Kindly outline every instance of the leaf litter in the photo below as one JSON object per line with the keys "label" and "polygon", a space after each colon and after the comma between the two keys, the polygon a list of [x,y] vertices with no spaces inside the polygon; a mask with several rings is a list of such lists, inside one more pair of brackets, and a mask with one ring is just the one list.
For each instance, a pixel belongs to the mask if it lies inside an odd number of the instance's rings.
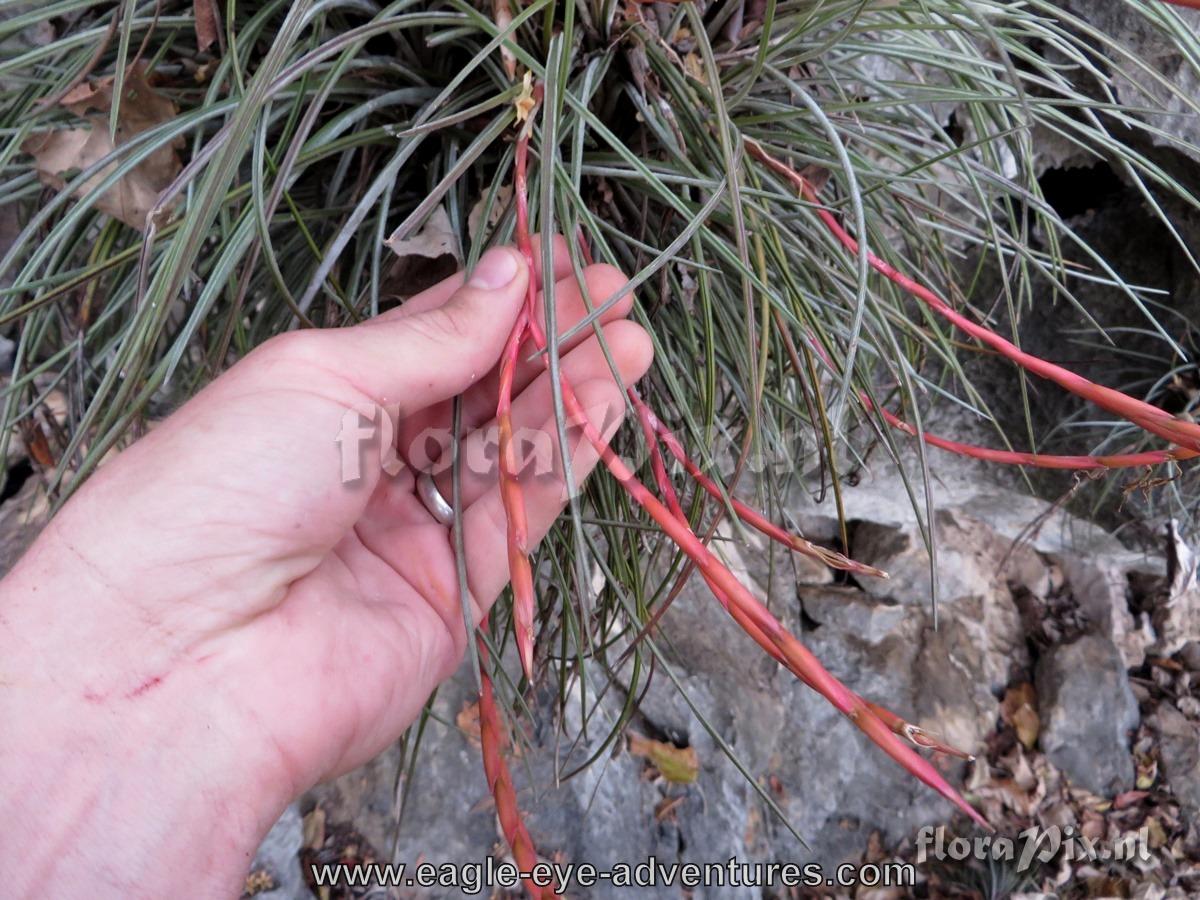
{"label": "leaf litter", "polygon": [[[179,114],[175,103],[152,86],[144,64],[139,63],[127,71],[119,106],[115,136],[110,133],[108,120],[114,99],[114,77],[109,76],[77,86],[59,100],[58,106],[72,114],[76,122],[71,127],[40,131],[22,143],[22,150],[32,155],[39,180],[51,188],[62,190],[79,173],[94,165],[141,134],[174,119]],[[144,230],[147,215],[157,202],[160,193],[171,184],[183,167],[178,150],[185,145],[182,136],[167,144],[155,148],[148,157],[128,171],[100,194],[94,204],[98,210],[140,230]],[[84,198],[117,168],[118,163],[112,162],[86,180],[75,192],[76,198]]]}

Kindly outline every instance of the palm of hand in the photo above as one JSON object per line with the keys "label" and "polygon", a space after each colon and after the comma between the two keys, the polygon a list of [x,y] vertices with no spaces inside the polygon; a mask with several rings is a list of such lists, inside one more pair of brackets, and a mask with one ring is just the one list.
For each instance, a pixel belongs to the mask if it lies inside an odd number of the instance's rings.
{"label": "palm of hand", "polygon": [[[292,792],[362,763],[395,739],[460,659],[466,641],[450,537],[414,494],[412,445],[450,424],[450,396],[464,389],[465,456],[486,458],[496,400],[496,358],[524,290],[524,277],[490,304],[495,313],[468,321],[451,299],[463,279],[450,279],[374,322],[339,332],[293,334],[259,349],[97,474],[49,529],[80,561],[106,609],[95,628],[78,633],[80,655],[90,659],[88,647],[119,646],[129,665],[81,667],[84,695],[131,702],[175,684],[184,692],[211,691],[224,741],[239,742],[249,735],[274,748]],[[476,466],[463,473],[463,519],[470,595],[478,619],[507,582],[504,517],[493,468]],[[348,409],[362,412],[361,422],[398,403],[405,412],[398,430],[402,470],[393,477],[380,470],[378,441],[365,449],[360,479],[344,484],[339,435]],[[563,364],[592,420],[611,433],[620,419],[621,397],[599,345],[593,338],[574,342]],[[622,320],[632,301],[626,300],[604,315],[606,341],[627,385],[649,365],[650,345],[642,329]],[[528,361],[518,371],[514,425],[553,433],[549,384],[539,365]],[[561,469],[556,454],[552,475],[523,479],[533,539],[539,539],[563,507]],[[558,321],[563,329],[585,314],[584,299],[559,252]],[[591,303],[606,299],[625,279],[610,267],[593,266],[585,273]],[[573,470],[583,476],[596,461],[589,449],[573,453]],[[397,373],[378,379],[375,355],[382,353]],[[442,493],[449,498],[449,474],[438,477]]]}

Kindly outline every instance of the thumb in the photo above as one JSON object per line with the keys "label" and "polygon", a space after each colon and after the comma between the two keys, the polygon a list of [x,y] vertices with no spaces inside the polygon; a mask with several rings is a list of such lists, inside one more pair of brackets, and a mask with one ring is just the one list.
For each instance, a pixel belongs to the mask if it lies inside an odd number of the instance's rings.
{"label": "thumb", "polygon": [[384,406],[399,403],[402,412],[419,409],[461,393],[491,369],[498,360],[525,296],[530,274],[521,253],[510,247],[496,247],[484,253],[467,281],[442,305],[407,317],[376,319],[348,328],[317,332],[329,341],[333,359],[326,357],[326,367],[333,363],[354,385]]}

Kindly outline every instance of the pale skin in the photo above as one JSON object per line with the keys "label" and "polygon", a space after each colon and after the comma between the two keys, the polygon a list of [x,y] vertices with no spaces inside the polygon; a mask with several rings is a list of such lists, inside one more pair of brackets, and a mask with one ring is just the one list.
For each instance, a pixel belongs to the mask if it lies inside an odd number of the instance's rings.
{"label": "pale skin", "polygon": [[[487,252],[467,282],[458,274],[373,321],[346,329],[287,334],[257,349],[122,453],[105,463],[55,517],[0,587],[0,820],[6,823],[0,862],[0,892],[9,897],[236,898],[257,844],[287,803],[314,784],[345,772],[379,754],[413,721],[434,688],[457,669],[467,644],[450,535],[416,498],[411,465],[392,477],[382,470],[377,442],[363,448],[360,479],[344,484],[338,436],[346,409],[400,408],[399,448],[427,429],[450,428],[451,398],[462,393],[468,451],[484,453],[496,400],[496,362],[531,278],[542,280],[511,247]],[[472,614],[477,622],[508,582],[504,516],[493,466],[464,474],[462,511]],[[611,436],[625,411],[621,391],[597,340],[586,331],[564,347],[563,367],[595,425]],[[605,338],[625,385],[638,380],[653,354],[647,333],[626,319],[633,300],[626,298],[603,316]],[[555,435],[550,386],[540,363],[528,359],[517,374],[514,425]],[[523,477],[532,537],[541,538],[565,505],[560,461],[551,474]],[[587,309],[561,239],[556,238],[554,271],[558,325],[563,331]],[[596,264],[585,271],[588,296],[598,303],[626,283],[620,271]],[[595,466],[596,455],[573,435],[571,469],[581,479]],[[452,481],[443,473],[437,483],[448,499]]]}

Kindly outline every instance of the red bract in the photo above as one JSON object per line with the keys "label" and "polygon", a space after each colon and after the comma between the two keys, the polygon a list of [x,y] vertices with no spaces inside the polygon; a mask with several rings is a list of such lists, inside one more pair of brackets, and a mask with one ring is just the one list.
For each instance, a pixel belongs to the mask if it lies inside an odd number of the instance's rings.
{"label": "red bract", "polygon": [[[729,502],[738,519],[771,539],[820,562],[831,568],[874,577],[887,578],[887,573],[874,567],[860,563],[830,549],[819,546],[798,535],[790,533],[771,522],[758,512],[735,498],[730,497]],[[631,388],[629,395],[636,408],[648,417],[649,426],[698,485],[716,499],[723,502],[725,496],[717,484],[707,477],[687,455],[678,439],[644,403]]]}
{"label": "red bract", "polygon": [[[479,715],[481,750],[486,778],[494,800],[502,831],[520,871],[527,873],[532,871],[538,860],[532,840],[520,814],[511,774],[504,759],[508,743],[505,730],[496,705],[493,686],[488,671],[489,656],[486,643],[480,635],[477,641],[481,676],[479,706]],[[551,887],[542,888],[527,878],[523,883],[533,900],[552,900],[558,896]],[[486,629],[486,617],[480,627]]]}
{"label": "red bract", "polygon": [[[695,566],[720,605],[763,650],[833,705],[906,770],[948,799],[980,826],[991,827],[908,742],[968,759],[969,755],[949,747],[889,711],[862,698],[829,673],[805,645],[792,635],[704,544],[692,530],[672,486],[658,445],[661,440],[700,488],[724,502],[725,494],[686,454],[681,443],[631,388],[629,393],[651,449],[651,468],[666,506],[640,482],[587,417],[566,377],[559,377],[564,408],[570,422],[580,428],[612,476]],[[528,532],[511,425],[513,376],[521,347],[527,336],[539,351],[543,364],[548,366],[546,335],[534,314],[535,288],[531,277],[529,291],[509,337],[501,362],[497,417],[500,427],[500,486],[506,513],[515,634],[525,676],[532,679],[534,592],[528,553]],[[485,767],[506,837],[520,866],[527,869],[537,858],[517,809],[511,779],[500,755],[499,725],[490,680],[483,681],[480,706],[482,725],[486,707],[489,737],[485,745]],[[886,574],[786,531],[740,501],[730,497],[731,507],[739,519],[772,539],[837,569],[884,578]],[[514,158],[515,236],[517,245],[532,272],[533,256],[528,217],[527,163],[533,108],[541,98],[540,85],[523,98],[527,118],[517,139]],[[803,191],[808,183],[753,144],[750,151],[777,170],[797,179]],[[874,266],[912,289],[924,290],[873,257]],[[828,213],[826,222],[845,243],[853,240]],[[957,317],[940,299],[925,290],[932,305]],[[534,885],[527,884],[532,897],[542,896]],[[1150,413],[1138,409],[1136,414],[1149,419]],[[1156,419],[1164,414],[1150,407]]]}
{"label": "red bract", "polygon": [[[1003,337],[957,312],[942,298],[872,253],[867,253],[870,266],[948,320],[956,327],[990,347],[1025,370],[1044,378],[1149,432],[1179,445],[1179,449],[1161,451],[1162,456],[1129,455],[1112,458],[1127,465],[1140,465],[1200,455],[1200,426],[1177,419],[1164,410],[1115,390],[1092,382],[1077,374],[1024,351]],[[820,205],[816,190],[809,181],[787,164],[770,155],[758,142],[745,138],[744,143],[747,151],[793,184],[803,198],[816,206],[816,213],[835,238],[852,253],[858,253],[858,243],[829,210]],[[1029,454],[1010,455],[1006,452],[976,448],[939,438],[929,442],[955,451],[996,461],[1064,468],[1077,467],[1055,464],[1055,458]],[[1087,460],[1081,468],[1107,467],[1098,462],[1108,457],[1061,457],[1056,460]],[[902,427],[899,420],[884,414],[893,424]]]}
{"label": "red bract", "polygon": [[[669,478],[658,442],[662,433],[653,413],[631,389],[630,395],[634,400],[646,441],[650,451],[652,471],[660,493],[667,502],[668,507],[681,523],[687,524],[687,519]],[[974,756],[938,741],[926,732],[879,705],[859,697],[861,702],[896,734],[919,746],[936,750],[962,759],[973,760]],[[788,668],[801,680],[808,684],[803,672],[790,667],[787,659],[762,631],[738,610],[730,605],[718,586],[706,579],[709,587],[721,604],[747,633],[753,639],[778,662]]]}

